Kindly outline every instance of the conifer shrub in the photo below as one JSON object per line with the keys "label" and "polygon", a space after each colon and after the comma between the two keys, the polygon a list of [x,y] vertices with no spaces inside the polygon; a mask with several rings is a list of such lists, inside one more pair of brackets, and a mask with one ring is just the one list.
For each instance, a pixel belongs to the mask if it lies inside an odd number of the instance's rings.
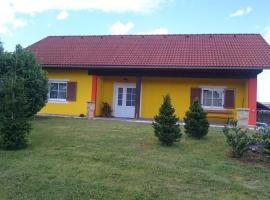
{"label": "conifer shrub", "polygon": [[45,105],[47,99],[48,89],[48,82],[46,73],[42,70],[41,66],[37,62],[35,56],[27,50],[18,45],[14,52],[10,53],[4,51],[0,43],[0,148],[7,149],[19,149],[27,146],[27,136],[30,132],[31,126],[30,122],[35,114]]}
{"label": "conifer shrub", "polygon": [[199,139],[207,135],[209,127],[209,123],[207,117],[207,113],[205,113],[199,102],[200,101],[195,100],[188,110],[185,115],[184,122],[185,122],[184,129],[185,127],[185,132],[188,136]]}
{"label": "conifer shrub", "polygon": [[169,95],[167,95],[163,97],[163,102],[159,110],[159,114],[154,117],[154,121],[152,125],[154,129],[155,136],[158,138],[161,143],[167,146],[171,146],[175,142],[179,141],[181,137],[182,136],[180,127],[178,123],[179,119],[175,114],[175,110],[171,104],[171,100]]}

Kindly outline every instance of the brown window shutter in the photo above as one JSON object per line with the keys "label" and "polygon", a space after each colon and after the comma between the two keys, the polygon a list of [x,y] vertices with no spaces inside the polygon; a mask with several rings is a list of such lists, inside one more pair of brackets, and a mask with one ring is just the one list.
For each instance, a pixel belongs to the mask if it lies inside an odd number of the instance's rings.
{"label": "brown window shutter", "polygon": [[230,89],[226,89],[224,92],[224,108],[231,109],[235,108],[235,90]]}
{"label": "brown window shutter", "polygon": [[76,101],[77,86],[77,82],[68,82],[67,85],[67,101]]}
{"label": "brown window shutter", "polygon": [[200,88],[191,88],[191,92],[190,101],[191,105],[195,100],[198,100],[201,104],[201,95],[202,89]]}

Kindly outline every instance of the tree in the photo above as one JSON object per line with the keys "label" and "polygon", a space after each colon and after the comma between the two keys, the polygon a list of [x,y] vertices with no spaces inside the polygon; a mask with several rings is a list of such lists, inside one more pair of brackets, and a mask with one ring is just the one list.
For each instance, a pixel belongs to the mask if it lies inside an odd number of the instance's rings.
{"label": "tree", "polygon": [[15,51],[11,53],[3,52],[0,55],[0,132],[0,146],[5,149],[16,149],[25,147],[27,144],[27,136],[31,129],[30,120],[46,103],[48,90],[48,82],[46,73],[42,69],[40,65],[38,65],[34,55],[28,51],[24,49],[19,45],[17,45]]}
{"label": "tree", "polygon": [[203,110],[199,101],[194,101],[192,105],[191,105],[189,109],[186,113],[184,120],[185,124],[184,126],[185,130],[185,132],[188,136],[199,139],[207,135],[209,127],[209,123],[207,119],[207,115]]}
{"label": "tree", "polygon": [[1,55],[4,51],[1,40],[0,42],[0,53]]}
{"label": "tree", "polygon": [[176,142],[180,140],[182,134],[181,133],[180,127],[178,123],[179,120],[174,113],[175,113],[175,109],[173,107],[171,103],[170,95],[166,95],[163,100],[163,102],[159,110],[159,114],[158,115],[154,117],[154,122],[152,123],[153,129],[154,127],[155,136],[158,137],[159,141],[163,144],[169,146]]}

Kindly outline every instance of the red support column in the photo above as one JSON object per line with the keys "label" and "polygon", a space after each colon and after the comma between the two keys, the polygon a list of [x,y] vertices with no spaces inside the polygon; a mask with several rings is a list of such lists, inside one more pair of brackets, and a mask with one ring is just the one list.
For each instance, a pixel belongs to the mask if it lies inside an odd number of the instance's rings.
{"label": "red support column", "polygon": [[249,125],[253,126],[256,125],[257,109],[257,77],[253,78],[248,79],[248,108],[250,109],[249,114]]}
{"label": "red support column", "polygon": [[91,101],[95,103],[94,115],[95,117],[96,109],[96,105],[97,91],[97,76],[93,75],[92,76],[92,90],[91,97]]}

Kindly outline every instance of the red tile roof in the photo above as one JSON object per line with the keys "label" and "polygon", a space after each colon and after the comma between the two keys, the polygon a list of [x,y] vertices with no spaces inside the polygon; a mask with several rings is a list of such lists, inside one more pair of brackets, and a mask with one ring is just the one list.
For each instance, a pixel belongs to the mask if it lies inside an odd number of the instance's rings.
{"label": "red tile roof", "polygon": [[185,67],[189,68],[193,67],[234,68],[270,68],[270,47],[260,34],[195,34],[193,35],[130,35],[82,36],[49,36],[30,46],[30,49],[35,53],[42,64],[49,66],[82,66],[86,67],[93,66],[132,66],[145,67],[149,66],[156,67]]}

